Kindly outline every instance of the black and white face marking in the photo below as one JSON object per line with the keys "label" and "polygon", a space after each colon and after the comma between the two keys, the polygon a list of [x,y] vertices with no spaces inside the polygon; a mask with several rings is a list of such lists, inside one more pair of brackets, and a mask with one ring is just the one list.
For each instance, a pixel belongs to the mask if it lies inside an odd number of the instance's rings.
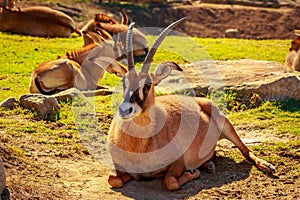
{"label": "black and white face marking", "polygon": [[123,77],[122,82],[123,80],[123,87],[124,97],[123,95],[124,100],[123,101],[119,107],[119,115],[124,119],[128,119],[138,115],[144,111],[145,107],[145,103],[150,89],[152,84],[151,85],[151,80],[149,76],[142,76],[141,74],[137,75],[136,73],[128,73],[127,75]]}

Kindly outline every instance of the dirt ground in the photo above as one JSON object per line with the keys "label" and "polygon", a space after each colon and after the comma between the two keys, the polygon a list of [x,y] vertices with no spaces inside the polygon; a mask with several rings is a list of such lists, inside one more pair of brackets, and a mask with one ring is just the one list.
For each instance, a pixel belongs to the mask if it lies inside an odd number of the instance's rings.
{"label": "dirt ground", "polygon": [[[217,150],[217,156],[214,162],[216,165],[216,173],[214,174],[201,171],[201,175],[199,179],[190,182],[183,186],[180,190],[173,192],[166,191],[164,187],[162,178],[149,181],[133,181],[128,183],[124,188],[118,189],[112,189],[107,182],[107,176],[110,170],[109,168],[91,155],[79,150],[76,155],[68,156],[59,156],[50,149],[34,141],[30,141],[30,137],[23,135],[18,135],[23,139],[17,138],[7,138],[4,144],[3,131],[0,138],[1,142],[1,155],[4,155],[4,160],[7,173],[7,185],[11,193],[11,199],[39,199],[43,200],[48,199],[64,199],[73,200],[82,199],[86,200],[105,199],[113,199],[117,200],[126,199],[159,199],[163,200],[168,199],[265,199],[300,199],[300,184],[299,173],[295,169],[295,165],[299,165],[299,149],[289,151],[283,150],[276,152],[269,151],[266,144],[262,146],[263,150],[259,157],[267,159],[275,165],[277,172],[273,175],[268,175],[259,171],[249,162],[242,158],[240,152],[229,143],[225,141],[220,141]],[[246,125],[241,125],[235,127],[242,139],[249,145],[257,145],[258,143],[271,141],[275,142],[282,141],[291,140],[294,138],[289,135],[270,135],[271,130],[264,130],[258,127],[250,127]],[[22,142],[21,147],[27,151],[26,157],[22,157],[11,156],[9,152],[2,152],[6,149],[5,145],[18,143]],[[53,123],[50,127],[65,129],[60,123]],[[61,148],[71,148],[67,145]]]}
{"label": "dirt ground", "polygon": [[[234,36],[238,38],[257,39],[289,39],[293,38],[292,30],[300,29],[300,3],[294,3],[293,6],[286,6],[279,8],[266,8],[245,6],[241,6],[234,3],[230,5],[218,4],[196,3],[192,5],[172,4],[154,4],[148,7],[129,5],[106,4],[99,6],[84,4],[67,3],[68,1],[61,3],[50,3],[46,1],[38,3],[38,5],[45,5],[62,11],[73,17],[78,23],[79,27],[89,19],[93,18],[96,13],[106,13],[118,19],[120,16],[120,10],[125,10],[128,16],[140,27],[164,27],[177,20],[183,17],[187,17],[187,21],[175,30],[190,36],[203,37],[210,37],[214,38],[226,36],[226,30],[231,29],[237,29],[239,33]],[[37,3],[30,1],[21,1],[16,4],[21,7],[31,5],[37,5]],[[286,1],[284,5],[288,5]]]}
{"label": "dirt ground", "polygon": [[[269,160],[277,167],[277,173],[271,176],[258,171],[251,163],[242,159],[233,161],[232,154],[240,154],[237,150],[231,146],[221,144],[217,151],[216,166],[216,175],[201,171],[200,179],[192,181],[184,186],[180,191],[169,192],[164,189],[162,178],[150,181],[133,181],[129,183],[122,189],[111,189],[107,182],[107,174],[111,170],[82,149],[77,155],[69,156],[58,156],[50,150],[30,140],[25,131],[15,138],[5,137],[5,132],[0,130],[1,151],[7,172],[7,185],[11,193],[11,199],[82,199],[86,200],[103,199],[195,199],[300,199],[300,183],[299,172],[295,171],[295,165],[299,165],[299,152],[295,154],[282,150],[275,154],[266,147],[259,156]],[[189,35],[201,37],[223,37],[226,29],[237,28],[240,32],[240,38],[253,38],[257,39],[272,38],[290,39],[292,36],[291,31],[300,27],[300,8],[268,9],[226,5],[201,4],[192,6],[177,5],[175,8],[154,6],[143,12],[130,7],[127,10],[128,15],[134,19],[139,26],[164,26],[174,20],[187,15],[189,20],[179,30]],[[267,133],[273,130],[262,130],[258,127],[249,127],[245,125],[237,127],[238,133],[244,138],[257,139],[261,142],[281,141],[292,140],[294,136],[286,135],[279,135],[271,138]],[[103,11],[117,15],[120,8],[110,7],[89,7],[81,5],[68,5],[48,4],[52,6],[67,11],[75,17],[90,16],[99,11]],[[6,152],[6,145],[11,143],[20,145],[28,152],[26,159],[15,156],[11,156],[11,152]],[[58,123],[52,124],[53,128],[68,128]],[[0,115],[1,118],[18,116],[10,116]],[[26,4],[23,0],[19,5]],[[34,4],[27,1],[27,5]],[[77,145],[81,145],[80,140]],[[25,120],[21,118],[17,120]]]}

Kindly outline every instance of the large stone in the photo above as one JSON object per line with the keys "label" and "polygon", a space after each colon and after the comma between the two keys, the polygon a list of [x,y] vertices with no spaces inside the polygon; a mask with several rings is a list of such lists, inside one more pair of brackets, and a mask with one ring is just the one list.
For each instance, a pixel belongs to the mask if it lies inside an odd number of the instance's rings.
{"label": "large stone", "polygon": [[90,91],[81,91],[76,88],[71,88],[53,95],[52,96],[56,98],[59,101],[72,101],[73,98],[80,95],[83,95],[87,97],[102,95],[107,95],[112,94],[112,91],[108,89],[88,90]]}
{"label": "large stone", "polygon": [[12,109],[16,107],[19,103],[16,98],[12,97],[6,99],[0,103],[0,107],[6,108],[8,109]]}
{"label": "large stone", "polygon": [[42,95],[43,94],[25,94],[20,97],[20,104],[25,108],[31,109],[37,113],[37,117],[39,118],[46,119],[55,120],[56,117],[60,108],[58,102],[55,97]]}
{"label": "large stone", "polygon": [[172,73],[169,77],[165,79],[157,89],[157,91],[164,93],[175,91],[178,93],[182,93],[191,95],[202,96],[208,95],[213,89],[230,90],[236,91],[238,96],[248,98],[257,93],[264,100],[278,100],[295,99],[300,100],[300,72],[293,72],[286,69],[280,64],[276,62],[263,61],[244,59],[243,60],[227,61],[199,61],[182,67],[184,71]]}

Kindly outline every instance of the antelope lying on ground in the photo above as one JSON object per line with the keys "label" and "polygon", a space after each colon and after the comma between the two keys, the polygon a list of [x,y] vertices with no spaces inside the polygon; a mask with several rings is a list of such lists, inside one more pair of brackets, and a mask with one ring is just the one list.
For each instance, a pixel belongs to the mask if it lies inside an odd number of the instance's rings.
{"label": "antelope lying on ground", "polygon": [[96,56],[100,56],[103,60],[102,64],[110,63],[110,73],[115,73],[116,75],[122,77],[126,71],[119,67],[124,65],[116,60],[122,56],[122,52],[118,44],[111,40],[104,40],[104,38],[100,44],[93,43],[85,47],[80,48],[80,49],[67,52],[66,56],[57,58],[59,59],[47,61],[42,63],[33,71],[30,82],[30,93],[41,93],[45,95],[51,95],[58,92],[74,87],[78,88],[80,90],[93,90],[102,89],[105,88],[97,85],[98,81],[103,77],[105,70],[96,64],[86,61],[87,55]]}
{"label": "antelope lying on ground", "polygon": [[5,31],[34,36],[47,37],[69,37],[71,33],[75,31],[79,34],[81,33],[75,28],[75,23],[72,18],[65,14],[61,12],[47,7],[39,6],[35,6],[33,7],[14,9],[6,7],[2,7],[2,12],[0,20],[0,31]]}
{"label": "antelope lying on ground", "polygon": [[[128,29],[127,22],[128,24],[128,20],[125,13],[123,11],[122,14],[122,18],[121,23],[119,23],[115,20],[106,15],[102,14],[96,14],[94,19],[89,21],[81,30],[82,32],[86,31],[90,31],[95,32],[100,29],[104,30],[112,36],[117,35],[119,34],[121,38],[122,43],[124,44],[126,43],[125,38],[126,40],[126,33]],[[134,55],[136,56],[140,56],[145,55],[148,51],[148,46],[147,41],[144,34],[140,31],[134,27],[133,32],[133,43]],[[85,41],[84,45],[90,44],[89,43]]]}
{"label": "antelope lying on ground", "polygon": [[[172,70],[183,71],[176,63],[170,62],[166,62],[159,65],[154,73],[149,73],[150,64],[159,45],[174,26],[183,21],[183,19],[175,22],[165,29],[154,43],[146,57],[144,63],[140,72],[136,72],[131,49],[132,47],[130,42],[127,45],[128,57],[128,70],[123,79],[123,100],[111,124],[108,136],[108,148],[115,168],[109,176],[108,181],[112,187],[121,188],[126,183],[133,179],[139,180],[145,178],[164,177],[165,187],[169,190],[177,190],[184,184],[199,177],[200,173],[197,168],[210,160],[214,153],[217,141],[222,138],[228,139],[237,146],[245,158],[254,162],[257,167],[261,170],[272,174],[275,170],[274,166],[263,160],[255,156],[241,140],[229,121],[210,100],[203,98],[198,98],[170,95],[155,97],[154,87],[170,74]],[[133,24],[131,24],[128,33],[128,42],[131,41]],[[90,60],[96,63],[103,60],[100,58],[91,58]]]}
{"label": "antelope lying on ground", "polygon": [[289,53],[287,55],[285,59],[285,64],[284,62],[285,67],[286,67],[292,70],[299,71],[300,71],[300,30],[295,30],[294,33],[297,37],[297,38],[293,40],[291,44],[291,48],[289,49]]}

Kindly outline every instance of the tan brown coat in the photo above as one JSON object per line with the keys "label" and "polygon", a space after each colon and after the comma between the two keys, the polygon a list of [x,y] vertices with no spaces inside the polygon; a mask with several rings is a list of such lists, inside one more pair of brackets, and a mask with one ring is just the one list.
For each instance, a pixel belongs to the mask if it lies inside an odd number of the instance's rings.
{"label": "tan brown coat", "polygon": [[285,62],[284,64],[286,68],[297,71],[300,71],[300,35],[295,39],[293,40],[291,44],[291,48],[289,49],[289,53],[286,55]]}
{"label": "tan brown coat", "polygon": [[41,6],[36,6],[24,8],[14,9],[3,7],[1,16],[0,21],[0,31],[17,33],[27,35],[45,37],[69,37],[72,32],[76,31],[75,23],[72,18],[65,14],[61,12],[47,7]]}
{"label": "tan brown coat", "polygon": [[[163,31],[151,47],[140,72],[135,71],[132,50],[128,54],[128,71],[123,78],[123,99],[111,124],[108,136],[108,150],[112,159],[112,163],[114,168],[108,179],[109,184],[113,187],[122,187],[128,182],[133,179],[139,180],[145,178],[164,177],[165,187],[169,190],[177,190],[186,183],[194,179],[199,178],[200,174],[197,168],[204,164],[209,163],[214,153],[216,145],[218,140],[224,138],[232,142],[241,152],[246,159],[253,161],[260,170],[270,173],[275,172],[275,167],[269,163],[255,156],[241,140],[230,122],[210,100],[203,98],[196,98],[177,95],[172,95],[155,97],[155,92],[154,88],[174,70],[183,71],[175,62],[166,62],[159,65],[154,73],[149,72],[151,62],[157,49],[170,30],[185,19],[185,18],[173,23]],[[133,24],[130,24],[126,41],[130,41],[127,45],[128,49],[131,50],[131,41]],[[98,62],[97,58],[93,61]]]}
{"label": "tan brown coat", "polygon": [[[103,76],[105,71],[100,65],[109,65],[112,73],[114,73],[120,76],[124,75],[125,71],[119,70],[119,66],[124,66],[116,60],[122,53],[112,40],[109,41],[104,41],[100,44],[91,44],[85,47],[65,53],[66,55],[55,60],[46,61],[40,64],[32,73],[29,87],[31,93],[41,93],[46,95],[50,95],[70,88],[75,87],[81,90],[92,90],[103,89],[104,87],[96,85]],[[97,64],[87,61],[87,56],[92,57],[99,57],[104,58],[102,62]]]}

